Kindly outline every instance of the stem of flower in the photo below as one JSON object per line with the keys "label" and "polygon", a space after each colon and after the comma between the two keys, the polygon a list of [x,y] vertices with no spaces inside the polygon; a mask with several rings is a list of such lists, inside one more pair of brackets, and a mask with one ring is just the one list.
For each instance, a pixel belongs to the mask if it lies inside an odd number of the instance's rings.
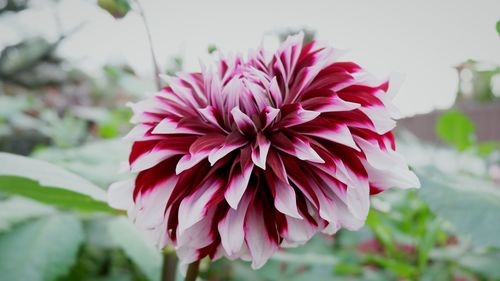
{"label": "stem of flower", "polygon": [[199,261],[197,261],[192,263],[188,266],[188,267],[185,279],[185,281],[195,281],[198,275],[199,269]]}
{"label": "stem of flower", "polygon": [[162,274],[161,281],[175,281],[177,263],[177,259],[176,254],[174,250],[167,249],[163,251],[163,257]]}
{"label": "stem of flower", "polygon": [[155,79],[158,90],[162,89],[161,85],[161,81],[159,76],[160,74],[159,66],[158,65],[155,52],[153,47],[153,43],[151,33],[145,14],[144,10],[139,0],[135,0],[136,5],[139,13],[143,22],[146,32],[149,44],[150,51],[152,59],[154,70]]}

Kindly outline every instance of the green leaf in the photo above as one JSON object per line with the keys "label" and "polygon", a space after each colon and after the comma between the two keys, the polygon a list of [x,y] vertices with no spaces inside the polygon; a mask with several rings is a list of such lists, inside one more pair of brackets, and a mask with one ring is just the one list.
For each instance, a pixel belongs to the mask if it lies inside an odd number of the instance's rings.
{"label": "green leaf", "polygon": [[83,211],[94,211],[116,213],[118,212],[108,206],[105,199],[106,195],[104,191],[87,181],[61,168],[42,161],[6,153],[0,153],[0,163],[8,163],[8,165],[0,165],[0,191],[11,194],[24,196],[41,202],[63,208],[72,209]]}
{"label": "green leaf", "polygon": [[106,202],[96,200],[84,194],[78,193],[73,191],[60,188],[40,185],[39,182],[31,180],[27,178],[12,176],[0,176],[0,191],[15,195],[18,195],[61,208],[65,209],[69,209],[87,212],[105,212],[118,214],[119,212],[109,207]]}
{"label": "green leaf", "polygon": [[125,0],[98,0],[98,6],[105,10],[110,14],[117,19],[122,18],[130,11],[131,7],[129,1]]}
{"label": "green leaf", "polygon": [[121,248],[123,249],[126,254],[141,270],[151,281],[159,280],[160,277],[162,258],[160,250],[147,240],[143,233],[139,232],[137,229],[127,218],[121,217],[115,218],[109,222],[108,228],[108,232],[113,241]]}
{"label": "green leaf", "polygon": [[388,253],[393,254],[396,252],[395,240],[390,229],[387,224],[383,223],[380,218],[376,211],[372,209],[370,211],[366,221],[367,225],[377,238],[384,247],[384,248]]}
{"label": "green leaf", "polygon": [[0,202],[0,233],[11,229],[14,225],[27,220],[44,216],[55,213],[55,209],[49,206],[42,204],[36,202],[22,197],[13,197],[6,200]]}
{"label": "green leaf", "polygon": [[496,29],[499,35],[500,35],[500,20],[498,20],[496,24]]}
{"label": "green leaf", "polygon": [[496,186],[489,182],[468,176],[455,175],[448,175],[441,171],[436,171],[434,167],[433,169],[421,169],[417,170],[417,174],[420,178],[422,187],[419,191],[420,195],[434,213],[448,221],[456,228],[456,231],[459,236],[470,238],[472,243],[481,246],[491,246],[500,247],[500,224],[498,223],[500,216],[500,189]]}
{"label": "green leaf", "polygon": [[428,228],[426,230],[421,240],[417,245],[418,249],[418,266],[420,271],[424,271],[428,264],[429,256],[430,252],[438,240],[438,236],[441,224],[441,220],[434,220],[429,222]]}
{"label": "green leaf", "polygon": [[79,247],[83,241],[83,233],[80,223],[75,217],[67,215],[54,215],[29,223],[20,225],[11,231],[4,234],[0,235],[0,271],[2,280],[17,281],[37,281],[54,280],[68,273],[71,267],[75,262]]}
{"label": "green leaf", "polygon": [[215,52],[216,50],[217,52],[217,46],[214,44],[210,44],[207,49],[208,53],[211,54]]}
{"label": "green leaf", "polygon": [[86,180],[59,167],[43,161],[17,155],[0,152],[0,163],[7,163],[0,166],[0,178],[6,176],[24,177],[38,182],[39,186],[46,186],[65,189],[78,193],[84,194],[98,201],[106,201],[106,194],[103,190]]}
{"label": "green leaf", "polygon": [[399,276],[407,278],[413,276],[416,272],[416,268],[411,265],[395,259],[392,259],[381,256],[371,255],[367,255],[366,257],[366,261],[370,263],[374,263],[384,268],[393,272]]}
{"label": "green leaf", "polygon": [[112,183],[122,179],[124,175],[120,175],[117,171],[121,163],[126,160],[131,144],[125,140],[114,139],[89,143],[77,148],[63,149],[50,148],[36,153],[33,157],[64,167],[70,171],[104,187],[108,186]]}
{"label": "green leaf", "polygon": [[455,110],[451,110],[444,113],[440,115],[437,121],[436,127],[436,131],[437,135],[441,138],[441,140],[450,145],[454,146],[457,150],[462,151],[470,147],[474,142],[474,135],[475,127],[473,123],[466,115],[459,111]]}
{"label": "green leaf", "polygon": [[467,254],[457,259],[457,263],[466,268],[473,271],[478,273],[488,278],[494,279],[496,280],[500,279],[500,267],[498,266],[498,262],[500,259],[500,252],[490,252],[492,253],[478,254]]}
{"label": "green leaf", "polygon": [[480,156],[487,156],[494,152],[495,151],[500,149],[500,142],[494,141],[486,141],[488,142],[483,142],[478,144],[477,147],[477,154]]}

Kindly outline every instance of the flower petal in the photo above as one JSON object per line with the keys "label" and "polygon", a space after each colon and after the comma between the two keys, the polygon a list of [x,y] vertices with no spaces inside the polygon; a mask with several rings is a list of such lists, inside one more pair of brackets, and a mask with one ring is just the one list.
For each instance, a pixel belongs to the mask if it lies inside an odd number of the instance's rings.
{"label": "flower petal", "polygon": [[267,154],[268,154],[271,143],[264,135],[259,133],[257,136],[255,145],[253,148],[251,157],[254,164],[264,170],[266,169],[266,164]]}
{"label": "flower petal", "polygon": [[229,205],[234,209],[237,209],[241,199],[248,185],[252,171],[254,166],[252,162],[248,162],[242,167],[236,163],[233,166],[229,177],[229,181],[228,186],[224,194],[224,196]]}
{"label": "flower petal", "polygon": [[213,196],[222,185],[222,181],[218,179],[214,179],[206,182],[193,193],[189,196],[183,199],[180,205],[178,215],[178,219],[179,223],[178,228],[178,235],[182,235],[183,231],[191,227],[196,223],[200,221],[206,216],[207,212],[206,206]]}
{"label": "flower petal", "polygon": [[246,134],[255,134],[257,130],[253,121],[244,113],[237,107],[234,107],[231,111],[231,113],[233,117],[237,127],[240,132],[245,135]]}
{"label": "flower petal", "polygon": [[227,213],[225,217],[218,223],[218,229],[221,240],[222,245],[228,256],[232,256],[239,252],[244,242],[244,222],[245,216],[247,212],[250,200],[250,196],[244,196],[241,201],[237,209],[230,208]]}

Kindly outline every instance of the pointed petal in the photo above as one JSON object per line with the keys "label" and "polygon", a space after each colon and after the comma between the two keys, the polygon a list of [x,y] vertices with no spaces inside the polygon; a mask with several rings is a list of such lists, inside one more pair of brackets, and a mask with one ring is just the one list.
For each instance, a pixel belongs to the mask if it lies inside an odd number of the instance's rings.
{"label": "pointed petal", "polygon": [[254,123],[250,118],[249,116],[244,113],[237,107],[236,107],[231,110],[231,113],[238,129],[242,134],[251,134],[256,132],[257,130]]}
{"label": "pointed petal", "polygon": [[182,235],[183,231],[191,227],[196,223],[200,221],[206,216],[207,212],[206,208],[208,203],[216,192],[222,185],[222,181],[217,179],[212,179],[214,180],[207,181],[192,194],[189,196],[183,199],[180,205],[178,215],[178,231],[179,235]]}
{"label": "pointed petal", "polygon": [[323,139],[338,143],[354,149],[358,151],[360,150],[354,141],[351,133],[349,129],[346,125],[328,121],[327,119],[323,118],[318,118],[306,126],[298,126],[293,129],[297,130],[297,131],[310,136],[314,136]]}
{"label": "pointed petal", "polygon": [[210,153],[215,147],[219,147],[223,144],[225,140],[225,136],[218,134],[211,134],[199,137],[191,144],[189,150],[189,154],[185,154],[179,161],[176,167],[176,173],[179,174],[184,171],[191,168],[197,164],[204,159],[208,157]]}
{"label": "pointed petal", "polygon": [[276,77],[272,77],[274,78],[272,79],[269,87],[269,93],[272,98],[274,102],[275,107],[279,107],[278,108],[282,105],[283,97],[283,95],[278,85]]}
{"label": "pointed petal", "polygon": [[278,152],[273,149],[270,149],[268,154],[267,163],[268,163],[270,168],[279,180],[288,183],[288,179],[286,169],[282,160]]}
{"label": "pointed petal", "polygon": [[280,150],[298,158],[298,159],[315,163],[324,163],[324,161],[312,147],[310,142],[307,138],[296,136],[292,136],[291,139],[282,134],[277,134],[273,136],[273,146]]}
{"label": "pointed petal", "polygon": [[247,164],[242,168],[236,163],[233,165],[228,185],[227,189],[224,194],[225,198],[228,203],[233,209],[237,209],[241,199],[247,188],[253,168],[253,162],[247,162]]}
{"label": "pointed petal", "polygon": [[209,154],[208,159],[212,166],[213,165],[218,161],[233,151],[247,144],[248,142],[237,132],[233,132],[226,137],[222,146],[213,149]]}
{"label": "pointed petal", "polygon": [[275,186],[274,202],[276,209],[282,213],[291,217],[302,219],[302,217],[299,213],[297,208],[296,195],[293,187],[289,185],[284,182],[277,180],[279,181],[275,181],[274,188]]}
{"label": "pointed petal", "polygon": [[279,126],[287,128],[302,124],[307,123],[317,118],[321,113],[321,112],[306,110],[302,108],[302,105],[298,104],[290,104],[285,106],[281,109],[282,113],[282,117],[279,122]]}
{"label": "pointed petal", "polygon": [[269,106],[266,106],[263,111],[264,119],[264,125],[263,129],[266,129],[275,119],[280,112],[280,110]]}
{"label": "pointed petal", "polygon": [[295,246],[303,244],[307,242],[317,231],[317,226],[316,226],[305,219],[300,219],[292,217],[287,216],[286,219],[287,225],[286,229],[281,232],[280,234],[287,243],[287,246]]}
{"label": "pointed petal", "polygon": [[232,256],[238,252],[239,252],[243,244],[245,235],[244,230],[244,221],[247,211],[250,200],[250,196],[244,196],[241,201],[241,203],[237,209],[229,209],[225,217],[219,222],[218,227],[219,234],[221,238],[221,243],[228,256]]}
{"label": "pointed petal", "polygon": [[256,166],[257,166],[264,170],[266,169],[266,164],[267,154],[268,154],[271,143],[264,135],[259,133],[257,136],[256,140],[256,144],[253,149],[252,152],[252,160]]}
{"label": "pointed petal", "polygon": [[125,180],[113,183],[109,188],[107,194],[108,199],[107,201],[109,205],[113,208],[121,210],[126,210],[130,209],[133,205],[133,198],[134,182],[134,178]]}
{"label": "pointed petal", "polygon": [[252,268],[255,269],[262,267],[266,262],[274,253],[277,250],[278,246],[269,235],[268,230],[266,229],[264,221],[262,207],[259,208],[258,204],[250,208],[245,219],[244,230],[245,228],[245,240],[252,258]]}
{"label": "pointed petal", "polygon": [[156,125],[152,132],[154,134],[194,134],[199,135],[203,134],[203,133],[197,130],[179,125],[179,123],[172,118],[168,117],[166,117]]}

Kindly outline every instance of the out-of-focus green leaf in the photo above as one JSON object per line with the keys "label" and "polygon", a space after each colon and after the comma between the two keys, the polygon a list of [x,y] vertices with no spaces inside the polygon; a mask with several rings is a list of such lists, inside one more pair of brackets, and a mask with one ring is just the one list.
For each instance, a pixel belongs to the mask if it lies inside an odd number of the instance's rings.
{"label": "out-of-focus green leaf", "polygon": [[119,218],[115,218],[109,222],[109,234],[112,239],[119,247],[123,249],[126,254],[141,270],[151,281],[159,280],[161,269],[162,257],[159,249],[158,249],[140,232],[137,229],[130,221],[125,218],[121,217]]}
{"label": "out-of-focus green leaf", "polygon": [[426,230],[424,236],[418,245],[418,266],[420,271],[424,271],[428,263],[429,257],[430,252],[436,243],[437,239],[438,239],[439,229],[441,222],[440,220],[429,221],[429,226]]}
{"label": "out-of-focus green leaf", "polygon": [[[59,167],[44,161],[7,153],[0,152],[0,178],[8,177],[10,180],[19,181],[14,178],[17,177],[24,178],[32,180],[31,186],[36,185],[41,188],[46,187],[65,189],[69,192],[75,193],[79,193],[97,201],[106,201],[106,193],[101,189],[86,180]],[[4,189],[15,190],[16,186],[11,185],[3,187]],[[4,180],[4,183],[8,183],[8,180]]]}
{"label": "out-of-focus green leaf", "polygon": [[478,144],[477,147],[477,154],[481,156],[485,156],[489,155],[496,150],[500,149],[500,142],[493,141],[489,141],[487,142],[483,142]]}
{"label": "out-of-focus green leaf", "polygon": [[449,269],[445,264],[439,263],[438,263],[430,265],[424,273],[420,276],[419,281],[427,281],[446,280],[453,280],[452,272]]}
{"label": "out-of-focus green leaf", "polygon": [[475,127],[473,123],[466,115],[459,111],[455,110],[451,110],[444,113],[438,118],[436,128],[437,135],[446,143],[455,147],[457,150],[462,151],[470,147],[474,142],[474,135]]}
{"label": "out-of-focus green leaf", "polygon": [[89,143],[81,147],[68,149],[47,149],[37,152],[33,157],[50,162],[59,166],[63,166],[70,171],[92,181],[102,187],[107,187],[113,182],[122,179],[123,175],[119,175],[118,170],[121,163],[127,159],[130,146],[129,142],[119,139],[114,139]]}
{"label": "out-of-focus green leaf", "polygon": [[500,20],[498,20],[496,24],[496,29],[498,34],[500,35]]}
{"label": "out-of-focus green leaf", "polygon": [[353,264],[342,262],[338,262],[340,263],[335,264],[334,268],[334,272],[337,274],[342,275],[358,275],[362,273],[364,271],[363,270],[360,264]]}
{"label": "out-of-focus green leaf", "polygon": [[83,241],[83,233],[80,222],[75,217],[67,215],[53,215],[36,221],[20,225],[8,232],[0,235],[0,271],[2,280],[17,281],[37,281],[54,280],[68,273],[71,267],[75,262],[79,247]]}
{"label": "out-of-focus green leaf", "polygon": [[472,243],[482,246],[493,246],[500,247],[500,226],[499,222],[500,214],[500,188],[487,181],[461,175],[447,175],[442,172],[429,169],[418,169],[417,173],[421,181],[422,187],[419,192],[424,201],[428,203],[430,208],[434,213],[448,221],[455,226],[457,234],[461,236],[470,238]]}
{"label": "out-of-focus green leaf", "polygon": [[0,176],[0,192],[5,192],[9,194],[18,195],[60,208],[65,209],[87,212],[105,212],[114,214],[118,214],[119,212],[109,207],[106,202],[96,200],[87,195],[69,190],[56,187],[46,186],[42,186],[36,181],[26,178],[14,176]]}
{"label": "out-of-focus green leaf", "polygon": [[416,271],[416,268],[410,264],[405,263],[405,262],[394,259],[387,258],[382,256],[372,255],[368,255],[365,260],[370,263],[374,263],[384,268],[393,272],[399,276],[403,277],[408,278],[414,275]]}
{"label": "out-of-focus green leaf", "polygon": [[114,17],[118,19],[123,17],[129,12],[131,8],[130,4],[128,0],[98,0],[98,6],[105,10]]}
{"label": "out-of-focus green leaf", "polygon": [[0,191],[15,195],[19,195],[61,208],[90,212],[107,212],[116,214],[117,212],[108,206],[105,201],[106,196],[105,192],[89,182],[54,165],[38,160],[6,153],[0,153],[0,187]]}
{"label": "out-of-focus green leaf", "polygon": [[88,134],[87,127],[86,123],[82,120],[75,117],[69,114],[65,114],[61,119],[56,112],[49,110],[43,110],[40,117],[46,124],[50,124],[38,129],[42,132],[47,136],[51,138],[53,143],[58,147],[65,148],[73,147],[81,143],[85,138]]}
{"label": "out-of-focus green leaf", "polygon": [[12,228],[12,226],[16,224],[27,220],[44,216],[55,213],[55,209],[49,206],[30,200],[20,197],[13,197],[6,200],[0,202],[0,232],[6,231]]}
{"label": "out-of-focus green leaf", "polygon": [[367,218],[366,223],[370,229],[376,237],[384,247],[387,252],[393,255],[396,251],[395,241],[391,231],[388,227],[388,225],[384,224],[380,219],[376,211],[375,210],[371,210]]}
{"label": "out-of-focus green leaf", "polygon": [[149,281],[149,279],[143,274],[138,269],[130,260],[121,249],[114,248],[114,249],[89,246],[87,240],[85,244],[79,251],[77,263],[72,267],[71,272],[59,281]]}
{"label": "out-of-focus green leaf", "polygon": [[496,251],[496,252],[487,253],[483,254],[467,254],[458,258],[457,263],[466,268],[475,272],[479,273],[484,276],[492,279],[496,280],[500,279],[500,267],[497,265],[500,260],[500,252]]}
{"label": "out-of-focus green leaf", "polygon": [[207,52],[210,54],[215,53],[213,52],[217,51],[217,46],[214,44],[210,44],[207,48]]}

